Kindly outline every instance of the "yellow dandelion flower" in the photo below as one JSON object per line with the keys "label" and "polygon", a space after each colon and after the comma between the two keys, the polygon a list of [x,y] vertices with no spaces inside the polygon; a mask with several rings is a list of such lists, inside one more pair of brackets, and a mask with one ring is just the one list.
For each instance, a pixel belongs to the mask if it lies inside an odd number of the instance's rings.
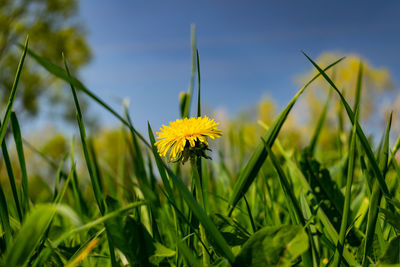
{"label": "yellow dandelion flower", "polygon": [[170,122],[170,126],[161,125],[160,132],[156,133],[159,140],[155,143],[161,156],[166,156],[167,152],[170,151],[169,158],[173,161],[180,161],[184,162],[192,156],[202,156],[208,158],[205,154],[205,150],[208,150],[208,144],[207,137],[213,139],[218,138],[223,134],[216,126],[220,123],[215,123],[214,119],[209,119],[206,115],[205,117],[178,119],[174,122]]}

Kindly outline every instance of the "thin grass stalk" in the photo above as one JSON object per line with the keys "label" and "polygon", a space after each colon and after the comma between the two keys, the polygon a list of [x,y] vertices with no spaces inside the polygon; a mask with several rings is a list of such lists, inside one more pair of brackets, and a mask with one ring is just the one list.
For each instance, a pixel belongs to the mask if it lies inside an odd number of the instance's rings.
{"label": "thin grass stalk", "polygon": [[2,146],[2,152],[9,180],[10,185],[15,203],[18,216],[20,222],[22,222],[23,218],[23,212],[20,204],[20,200],[18,194],[15,178],[10,158],[7,147],[6,143],[3,139]]}
{"label": "thin grass stalk", "polygon": [[[339,240],[338,240],[334,257],[333,267],[339,267],[341,261],[343,250],[345,244],[346,230],[347,232],[349,213],[350,213],[351,193],[351,189],[353,181],[355,163],[356,153],[356,141],[357,143],[356,134],[356,129],[355,124],[353,124],[352,131],[348,161],[348,169],[346,185],[345,197],[343,210],[343,214],[340,229],[339,236]],[[355,117],[355,121],[357,121],[358,117],[359,110],[357,105]]]}
{"label": "thin grass stalk", "polygon": [[[382,191],[379,184],[377,179],[375,179],[373,188],[368,212],[367,227],[365,237],[365,244],[363,254],[362,266],[368,266],[369,262],[368,261],[368,257],[371,251],[374,234],[376,230],[377,224],[379,207],[382,197]],[[380,166],[384,179],[387,171],[388,164],[389,152],[389,134],[391,126],[392,120],[392,112],[389,117],[388,124],[386,130],[385,139],[382,150],[382,154],[380,157]],[[390,202],[387,203],[390,204]]]}
{"label": "thin grass stalk", "polygon": [[[196,158],[191,157],[190,162],[191,162],[192,176],[192,180],[194,181],[196,190],[196,198],[198,202],[203,209],[205,205],[203,197],[203,189],[202,185],[198,171],[198,167],[197,163],[198,159]],[[208,244],[204,227],[200,222],[199,227],[200,234],[202,241],[207,247],[202,246],[202,258],[203,266],[207,267],[210,266],[210,261],[209,254],[207,250]]]}
{"label": "thin grass stalk", "polygon": [[[99,183],[98,177],[96,177],[96,171],[91,157],[89,148],[87,142],[86,133],[83,121],[83,117],[81,111],[76,91],[71,82],[70,85],[76,109],[76,115],[78,123],[84,155],[92,185],[94,193],[100,212],[104,217],[105,213],[105,205],[103,197]],[[117,266],[115,255],[114,247],[111,241],[110,235],[106,229],[109,248],[110,254],[111,263],[112,267]],[[68,75],[70,78],[70,73],[65,59],[63,56],[65,68]]]}

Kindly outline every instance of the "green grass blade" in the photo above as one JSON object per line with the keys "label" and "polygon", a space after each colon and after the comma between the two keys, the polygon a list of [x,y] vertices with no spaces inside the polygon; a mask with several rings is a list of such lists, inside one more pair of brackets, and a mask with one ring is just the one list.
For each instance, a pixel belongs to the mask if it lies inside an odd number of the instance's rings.
{"label": "green grass blade", "polygon": [[201,117],[201,81],[200,70],[199,53],[197,48],[196,51],[197,66],[198,82],[198,90],[197,113],[197,117]]}
{"label": "green grass blade", "polygon": [[0,217],[2,229],[1,229],[4,233],[4,242],[5,248],[9,248],[10,242],[12,238],[12,230],[10,224],[9,216],[8,207],[6,199],[2,185],[0,183]]}
{"label": "green grass blade", "polygon": [[[77,89],[84,93],[101,106],[108,111],[126,126],[129,127],[129,123],[120,115],[100,98],[83,85],[84,84],[74,77],[68,74],[65,70],[54,64],[49,60],[37,54],[28,48],[26,53],[30,56],[39,64],[49,72],[55,76],[73,85]],[[135,132],[140,139],[150,148],[151,146],[147,141],[139,132],[134,129],[130,129]]]}
{"label": "green grass blade", "polygon": [[47,230],[56,212],[56,207],[53,205],[36,205],[26,217],[22,226],[15,237],[14,241],[11,247],[8,248],[5,255],[5,261],[7,264],[7,266],[25,266],[33,254],[35,250],[38,246],[43,236]]}
{"label": "green grass blade", "polygon": [[[378,181],[376,180],[373,187],[368,213],[367,226],[365,237],[365,242],[363,258],[363,266],[368,266],[368,257],[371,252],[378,217],[379,208],[382,196],[382,191],[380,190]],[[380,160],[380,167],[383,174],[383,178],[385,178],[386,174],[388,160],[389,156],[388,157],[389,149],[389,136],[392,120],[392,114],[390,114],[386,130],[385,137],[381,153]]]}
{"label": "green grass blade", "polygon": [[[355,111],[359,108],[361,101],[362,82],[363,72],[363,66],[361,61],[360,61],[358,70],[357,79],[355,100],[353,110],[355,110]],[[358,122],[359,120],[359,118],[355,118],[357,119]]]}
{"label": "green grass blade", "polygon": [[[264,136],[263,141],[259,144],[254,152],[248,162],[240,173],[239,177],[236,183],[234,188],[233,193],[230,199],[230,209],[229,213],[230,215],[238,202],[247,191],[257,175],[261,167],[266,159],[268,155],[265,145],[272,147],[273,144],[289,113],[299,97],[304,91],[314,80],[318,78],[320,74],[316,74],[303,88],[301,88],[290,102],[277,118]],[[343,59],[339,59],[333,63],[328,66],[325,70],[327,70],[335,65]]]}
{"label": "green grass blade", "polygon": [[[342,256],[345,239],[348,226],[349,215],[350,211],[351,195],[351,189],[353,181],[354,171],[355,166],[356,148],[356,123],[353,123],[352,131],[349,154],[348,161],[348,169],[346,185],[345,198],[344,202],[343,213],[339,235],[339,241],[338,241],[335,253],[333,267],[339,267]],[[358,122],[359,105],[356,106],[355,122]]]}
{"label": "green grass blade", "polygon": [[61,202],[67,190],[74,173],[75,169],[75,164],[73,164],[71,168],[70,172],[67,177],[60,191],[57,195],[54,202],[56,204],[62,203]]}
{"label": "green grass blade", "polygon": [[134,209],[143,205],[147,205],[147,202],[143,201],[138,201],[136,202],[130,203],[125,206],[114,211],[110,212],[103,216],[99,218],[89,222],[81,226],[75,228],[69,231],[64,233],[54,241],[51,245],[53,248],[57,248],[60,244],[68,238],[75,234],[85,231],[87,231],[92,228],[98,225],[103,224],[108,220],[120,215],[125,212],[129,210]]}
{"label": "green grass blade", "polygon": [[[280,180],[280,184],[284,192],[284,193],[288,208],[295,217],[292,219],[294,225],[299,224],[305,227],[305,221],[298,202],[290,186],[287,178],[276,157],[270,147],[266,146],[267,151]],[[311,249],[311,244],[312,240],[309,240],[310,244],[310,248],[302,255],[303,266],[312,266],[313,264]],[[307,236],[311,237],[310,235]]]}
{"label": "green grass blade", "polygon": [[28,182],[28,178],[25,159],[21,134],[19,123],[16,115],[15,112],[11,112],[11,117],[10,115],[12,128],[15,143],[19,161],[22,177],[22,197],[21,195],[22,206],[25,211],[25,212],[29,210],[29,197]]}
{"label": "green grass blade", "polygon": [[[84,126],[82,114],[76,91],[72,83],[70,83],[71,90],[72,92],[76,110],[76,115],[78,123],[80,134],[82,146],[87,167],[91,181],[94,194],[100,211],[103,216],[105,212],[105,208],[103,198],[98,181],[98,179],[96,176],[96,171],[93,165],[92,159],[90,155],[89,148],[87,142],[86,131]],[[69,77],[69,70],[66,62],[64,58],[65,68]]]}
{"label": "green grass blade", "polygon": [[329,93],[326,101],[321,114],[318,120],[318,122],[313,134],[309,147],[310,151],[310,152],[313,156],[314,154],[318,140],[319,137],[322,131],[324,123],[325,123],[327,115],[327,113],[332,94],[332,90],[329,90]]}
{"label": "green grass blade", "polygon": [[310,58],[303,52],[306,57],[313,65],[325,79],[334,89],[338,93],[345,108],[349,118],[352,124],[355,123],[356,127],[357,134],[366,154],[374,172],[377,178],[381,189],[387,198],[391,198],[388,188],[384,180],[382,173],[379,168],[378,164],[373,153],[370,145],[361,127],[358,122],[355,122],[354,118],[354,114],[352,110],[340,91],[338,90],[336,86],[323,70]]}
{"label": "green grass blade", "polygon": [[58,194],[58,189],[61,182],[61,179],[63,171],[62,170],[64,166],[64,164],[68,156],[68,154],[65,154],[61,160],[61,161],[58,168],[57,169],[55,181],[54,188],[54,192],[53,197],[55,200]]}
{"label": "green grass blade", "polygon": [[16,184],[14,173],[11,162],[7,147],[5,140],[3,140],[2,145],[2,152],[7,172],[12,192],[18,215],[19,221],[22,222],[23,216],[22,207],[21,209],[20,201]]}
{"label": "green grass blade", "polygon": [[[227,259],[231,262],[233,262],[234,258],[233,254],[226,241],[215,225],[206,213],[200,206],[193,197],[192,193],[190,193],[186,186],[181,179],[176,176],[173,171],[164,164],[158,154],[158,153],[154,147],[153,152],[155,157],[159,162],[165,169],[167,173],[182,197],[192,212],[203,225],[208,234],[213,237],[215,243],[219,248]],[[152,139],[152,132],[150,132],[151,128],[149,126],[149,131],[150,139],[154,140],[154,136]]]}
{"label": "green grass blade", "polygon": [[14,80],[11,91],[6,109],[6,111],[3,119],[3,123],[0,128],[0,143],[4,140],[6,132],[10,118],[12,110],[13,104],[14,103],[17,89],[24,62],[28,47],[28,39],[27,37],[25,44],[22,55],[20,59],[16,74]]}
{"label": "green grass blade", "polygon": [[192,100],[193,93],[194,87],[194,83],[196,71],[196,27],[193,23],[191,26],[191,46],[192,54],[191,52],[192,59],[191,66],[192,64],[191,74],[188,91],[184,100],[185,100],[183,107],[183,112],[182,116],[183,118],[191,116],[190,115],[190,108]]}
{"label": "green grass blade", "polygon": [[176,205],[174,194],[169,181],[161,158],[159,154],[158,153],[157,149],[154,145],[155,141],[154,135],[151,127],[149,123],[148,124],[148,130],[149,134],[150,142],[152,146],[153,155],[154,155],[157,167],[161,177],[163,183],[167,193],[169,199]]}
{"label": "green grass blade", "polygon": [[187,263],[187,266],[201,267],[202,265],[200,261],[198,260],[196,256],[186,244],[184,241],[179,241],[178,243],[178,247],[179,251],[183,256]]}

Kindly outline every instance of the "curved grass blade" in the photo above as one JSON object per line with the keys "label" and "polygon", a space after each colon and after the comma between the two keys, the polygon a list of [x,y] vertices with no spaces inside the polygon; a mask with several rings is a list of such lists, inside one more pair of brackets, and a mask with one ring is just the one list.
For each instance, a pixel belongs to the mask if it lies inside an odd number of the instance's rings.
{"label": "curved grass blade", "polygon": [[25,44],[22,55],[20,59],[15,78],[12,87],[5,113],[3,120],[2,119],[3,123],[0,128],[0,142],[3,142],[10,118],[12,110],[13,104],[15,100],[16,93],[19,80],[27,51],[28,47],[28,39],[27,37]]}
{"label": "curved grass blade", "polygon": [[351,108],[341,93],[336,86],[323,70],[306,54],[302,52],[304,55],[313,65],[325,79],[334,89],[338,94],[345,108],[349,118],[352,124],[356,123],[356,128],[357,134],[362,145],[364,149],[370,163],[379,183],[381,189],[385,196],[391,199],[391,197],[387,186],[384,180],[382,173],[380,169],[373,153],[370,145],[361,127],[358,122],[354,120],[354,114]]}
{"label": "curved grass blade", "polygon": [[52,248],[56,248],[65,240],[69,237],[73,235],[83,231],[87,231],[92,228],[100,224],[102,224],[108,220],[117,216],[124,212],[138,207],[144,205],[148,204],[147,203],[146,201],[137,201],[139,202],[134,202],[127,205],[114,211],[110,212],[103,216],[97,219],[75,228],[69,231],[64,233],[56,240],[51,244]]}
{"label": "curved grass blade", "polygon": [[[264,136],[263,141],[259,144],[254,152],[248,162],[242,170],[237,181],[233,190],[233,193],[230,199],[230,206],[229,215],[230,215],[238,202],[243,196],[245,194],[257,175],[261,167],[265,161],[268,155],[265,145],[272,147],[273,144],[289,113],[293,107],[297,100],[304,91],[314,80],[318,78],[320,74],[317,74],[304,86],[297,93],[294,97],[280,114],[273,124]],[[335,65],[340,62],[344,58],[341,58],[328,66],[324,69],[327,70]]]}
{"label": "curved grass blade", "polygon": [[[126,126],[130,127],[128,122],[112,108],[107,104],[100,98],[83,85],[84,84],[74,77],[68,74],[65,70],[54,64],[46,58],[42,57],[31,50],[27,48],[27,54],[30,56],[39,64],[49,72],[59,78],[73,85],[76,89],[80,90],[108,111]],[[134,129],[130,129],[135,132],[139,139],[141,139],[150,149],[151,147],[147,141],[139,132]]]}

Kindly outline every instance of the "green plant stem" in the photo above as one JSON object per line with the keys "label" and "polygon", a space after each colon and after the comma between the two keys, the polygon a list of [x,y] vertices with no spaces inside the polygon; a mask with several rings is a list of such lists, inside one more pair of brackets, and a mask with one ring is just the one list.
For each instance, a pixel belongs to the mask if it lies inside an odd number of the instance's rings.
{"label": "green plant stem", "polygon": [[[351,138],[349,156],[348,165],[348,169],[346,187],[344,205],[343,215],[340,229],[339,238],[334,256],[334,261],[332,267],[339,267],[341,260],[344,246],[345,242],[346,233],[348,222],[348,216],[350,211],[351,195],[351,189],[353,181],[354,171],[355,156],[356,142],[356,128],[354,124],[353,127]],[[358,109],[356,112],[356,120],[358,116]]]}
{"label": "green plant stem", "polygon": [[[203,189],[197,167],[196,158],[191,157],[190,162],[191,162],[192,176],[192,180],[194,181],[196,190],[196,199],[201,207],[204,209]],[[205,246],[202,246],[202,250],[203,266],[210,266],[210,260],[209,255],[207,250],[208,244],[204,227],[200,222],[199,226],[200,236]]]}

